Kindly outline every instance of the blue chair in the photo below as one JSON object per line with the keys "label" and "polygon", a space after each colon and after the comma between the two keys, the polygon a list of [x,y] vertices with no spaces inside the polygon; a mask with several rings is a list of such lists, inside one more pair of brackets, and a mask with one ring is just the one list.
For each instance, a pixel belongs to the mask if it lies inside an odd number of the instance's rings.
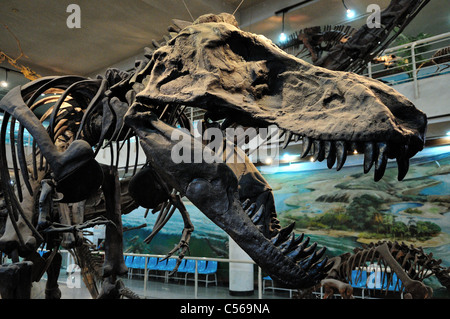
{"label": "blue chair", "polygon": [[173,271],[175,267],[176,263],[176,259],[174,258],[170,258],[169,260],[168,258],[166,265],[160,270],[162,270],[166,273],[164,275],[165,277],[165,282],[168,282],[169,273]]}
{"label": "blue chair", "polygon": [[348,283],[354,288],[362,289],[361,290],[361,298],[364,299],[365,294],[364,296],[365,291],[367,288],[367,280],[368,280],[366,271],[358,270],[352,270],[351,275],[351,279]]}
{"label": "blue chair", "polygon": [[349,283],[352,287],[357,288],[367,288],[366,283],[367,285],[367,273],[366,271],[352,270],[351,276],[351,280]]}
{"label": "blue chair", "polygon": [[194,273],[195,271],[195,260],[189,259],[186,261],[185,270],[183,270],[187,273]]}
{"label": "blue chair", "polygon": [[149,270],[155,270],[158,262],[158,259],[155,257],[150,257],[148,261],[147,268]]}
{"label": "blue chair", "polygon": [[131,278],[132,272],[132,266],[133,256],[124,256],[125,264],[128,269],[128,278]]}
{"label": "blue chair", "polygon": [[391,280],[391,281],[388,287],[388,291],[396,292],[400,292],[401,294],[402,299],[403,297],[403,286],[401,281],[398,277],[396,273],[393,273]]}
{"label": "blue chair", "polygon": [[166,268],[167,262],[167,258],[166,260],[162,260],[165,258],[159,258],[158,261],[156,268],[157,271],[164,271],[165,266]]}
{"label": "blue chair", "polygon": [[185,286],[187,283],[187,277],[190,273],[191,274],[195,273],[195,265],[196,261],[191,259],[189,259],[186,261],[185,270],[184,268],[185,276]]}
{"label": "blue chair", "polygon": [[199,260],[197,263],[197,272],[199,273],[203,272],[206,268],[207,262],[204,260]]}
{"label": "blue chair", "polygon": [[170,258],[169,260],[168,258],[167,266],[165,268],[166,271],[173,271],[175,267],[176,263],[177,260],[174,258]]}
{"label": "blue chair", "polygon": [[[161,266],[159,263],[159,259],[156,257],[150,257],[147,265],[148,275],[150,277],[159,277],[157,274]],[[154,274],[150,274],[153,270]]]}
{"label": "blue chair", "polygon": [[144,270],[145,270],[146,258],[147,257],[141,257],[140,261],[139,262],[139,269]]}
{"label": "blue chair", "polygon": [[163,274],[161,274],[161,272],[164,273],[165,271],[164,267],[165,268],[167,264],[167,260],[162,260],[165,258],[157,258],[156,266],[152,267],[154,271],[153,277],[165,277],[165,275]]}
{"label": "blue chair", "polygon": [[[204,271],[206,267],[206,261],[204,260],[198,260],[197,263],[197,273],[200,274],[200,272]],[[186,279],[189,273],[190,274],[194,274],[195,277],[195,260],[192,260],[193,264],[192,262],[193,265],[188,268],[188,271],[185,276],[185,285],[186,283]]]}
{"label": "blue chair", "polygon": [[[140,270],[144,270],[145,268],[145,257],[143,256],[135,256],[133,259],[131,267],[133,269]],[[141,272],[139,272],[138,275],[142,275],[143,277],[143,273]],[[134,273],[130,274],[133,275],[133,274]]]}
{"label": "blue chair", "polygon": [[133,256],[131,256],[127,255],[129,256],[124,256],[125,264],[129,269],[132,266]]}
{"label": "blue chair", "polygon": [[[205,282],[206,287],[208,287],[208,283],[211,282],[215,282],[215,283],[217,287],[217,269],[218,265],[217,261],[208,261],[206,266],[203,270],[199,270],[199,274],[206,275]],[[208,280],[209,276],[210,275],[214,275],[214,277],[215,279],[211,281]]]}
{"label": "blue chair", "polygon": [[[272,289],[272,293],[274,290],[273,281],[271,277],[270,276],[266,276],[264,277],[263,278],[263,293],[264,293],[266,289]],[[271,282],[271,287],[266,287],[266,282]]]}
{"label": "blue chair", "polygon": [[186,263],[186,259],[182,259],[182,260],[178,268],[177,272],[181,273],[185,272]]}

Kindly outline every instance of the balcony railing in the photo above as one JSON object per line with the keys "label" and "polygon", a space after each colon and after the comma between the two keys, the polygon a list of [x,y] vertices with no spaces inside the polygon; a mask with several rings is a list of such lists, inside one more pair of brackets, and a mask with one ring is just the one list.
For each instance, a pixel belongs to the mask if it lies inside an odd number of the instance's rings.
{"label": "balcony railing", "polygon": [[378,79],[389,85],[396,85],[408,82],[413,82],[415,98],[419,98],[419,80],[426,78],[440,75],[446,73],[450,73],[450,32],[446,33],[394,47],[386,49],[381,55],[373,60],[378,62],[368,62],[367,70],[363,75]]}

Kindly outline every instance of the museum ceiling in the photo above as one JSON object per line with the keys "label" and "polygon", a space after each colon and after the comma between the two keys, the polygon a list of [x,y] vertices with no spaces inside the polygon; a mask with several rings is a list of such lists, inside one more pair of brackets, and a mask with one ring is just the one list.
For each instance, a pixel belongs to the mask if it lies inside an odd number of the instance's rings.
{"label": "museum ceiling", "polygon": [[[161,40],[173,18],[191,20],[190,14],[195,18],[205,13],[234,12],[242,0],[183,0],[189,10],[185,7],[182,0],[135,0],[131,1],[115,0],[78,1],[68,0],[57,1],[37,0],[3,0],[0,15],[0,49],[14,58],[20,53],[16,41],[11,32],[17,37],[27,58],[22,58],[21,62],[42,75],[55,74],[75,74],[88,75],[128,58],[141,54],[144,47],[150,45],[152,39]],[[236,15],[243,25],[244,30],[263,35],[274,40],[281,31],[282,15],[275,15],[276,11],[302,1],[296,0],[273,1],[269,0],[244,0]],[[348,23],[355,25],[362,24],[365,18],[346,21],[345,10],[341,0],[314,0],[287,13],[285,19],[285,29],[287,33],[309,26]],[[432,0],[406,31],[412,34],[422,32],[437,34],[450,30],[449,8],[450,4],[446,1]],[[69,14],[65,11],[70,3],[77,3],[81,9],[81,29],[69,29],[65,23]],[[348,7],[352,7],[361,15],[365,12],[365,8],[375,0],[344,0]],[[383,8],[388,4],[389,0],[376,1]],[[430,11],[434,22],[429,24]],[[442,5],[447,6],[447,10],[443,10]]]}

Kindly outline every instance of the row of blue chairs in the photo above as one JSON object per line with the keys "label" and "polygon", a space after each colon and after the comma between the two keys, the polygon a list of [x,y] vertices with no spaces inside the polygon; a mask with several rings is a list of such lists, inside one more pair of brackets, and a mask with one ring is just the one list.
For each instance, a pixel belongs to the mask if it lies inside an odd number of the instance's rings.
{"label": "row of blue chairs", "polygon": [[[401,280],[397,277],[396,273],[389,274],[379,271],[372,271],[369,273],[363,270],[352,270],[351,277],[349,283],[353,288],[357,288],[361,289],[362,293],[362,298],[364,298],[364,291],[372,289],[373,290],[391,291],[392,292],[402,293],[403,288]],[[388,281],[388,275],[391,278]]]}
{"label": "row of blue chairs", "polygon": [[[171,258],[167,259],[154,257],[148,257],[147,270],[150,277],[164,277],[166,282],[169,280],[169,275],[174,269],[176,265],[176,258]],[[207,287],[209,282],[214,282],[217,286],[217,261],[213,261],[197,260],[197,271],[199,275],[205,275],[205,279],[199,281],[204,281]],[[133,277],[133,271],[138,270],[139,271],[138,275],[143,275],[143,271],[145,268],[146,257],[142,256],[125,256],[125,263],[129,270],[129,278]],[[184,274],[185,284],[187,284],[188,276],[190,274],[195,274],[195,265],[196,261],[191,259],[183,259],[176,273],[179,274]],[[214,280],[209,280],[210,275],[214,276]],[[162,272],[165,275],[161,275]],[[176,278],[180,277],[173,277]]]}

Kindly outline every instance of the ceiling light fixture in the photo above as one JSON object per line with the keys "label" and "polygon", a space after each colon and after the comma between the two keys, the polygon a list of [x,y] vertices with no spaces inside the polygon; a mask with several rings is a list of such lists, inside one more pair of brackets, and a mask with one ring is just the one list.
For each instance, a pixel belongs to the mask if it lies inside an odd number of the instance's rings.
{"label": "ceiling light fixture", "polygon": [[348,8],[345,3],[344,0],[342,0],[342,2],[346,10],[346,14],[347,18],[351,19],[351,18],[355,17],[356,14],[355,11]]}
{"label": "ceiling light fixture", "polygon": [[283,10],[282,17],[282,31],[279,37],[279,39],[281,43],[285,42],[287,38],[284,32],[285,20],[285,13]]}
{"label": "ceiling light fixture", "polygon": [[285,33],[284,34],[284,29],[285,13],[286,13],[294,9],[296,9],[299,7],[304,6],[312,2],[319,1],[317,0],[303,0],[303,1],[281,9],[275,12],[275,16],[276,15],[282,14],[282,20],[283,18],[282,27],[282,31],[280,35],[279,36],[279,41],[282,43],[286,41],[287,39],[287,37]]}
{"label": "ceiling light fixture", "polygon": [[348,18],[352,18],[355,17],[355,11],[350,9],[347,9],[347,11],[346,15]]}
{"label": "ceiling light fixture", "polygon": [[5,69],[5,80],[0,82],[0,86],[4,88],[8,87],[8,71],[9,70]]}

